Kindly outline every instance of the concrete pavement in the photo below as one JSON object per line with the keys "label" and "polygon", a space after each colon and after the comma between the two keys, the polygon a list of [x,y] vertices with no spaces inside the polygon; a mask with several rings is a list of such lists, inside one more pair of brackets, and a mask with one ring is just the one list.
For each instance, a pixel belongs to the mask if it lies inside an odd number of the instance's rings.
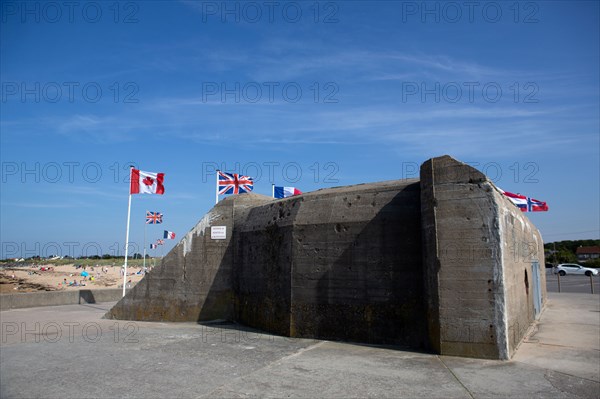
{"label": "concrete pavement", "polygon": [[223,322],[210,324],[129,322],[102,319],[103,315],[114,303],[108,303],[8,310],[1,312],[0,393],[1,398],[56,397],[73,398],[100,397],[293,397],[510,398],[540,397],[555,398],[600,398],[600,304],[596,295],[563,293],[550,293],[548,303],[538,323],[510,361],[498,361],[442,356],[393,348],[327,341],[284,338]]}

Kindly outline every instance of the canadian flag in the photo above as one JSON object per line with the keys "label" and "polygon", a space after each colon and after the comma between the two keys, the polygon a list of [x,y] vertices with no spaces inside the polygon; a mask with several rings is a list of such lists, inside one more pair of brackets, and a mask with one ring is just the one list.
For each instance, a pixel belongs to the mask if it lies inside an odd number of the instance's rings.
{"label": "canadian flag", "polygon": [[164,194],[164,188],[163,183],[164,177],[164,173],[157,173],[147,172],[135,169],[132,169],[131,173],[130,194]]}

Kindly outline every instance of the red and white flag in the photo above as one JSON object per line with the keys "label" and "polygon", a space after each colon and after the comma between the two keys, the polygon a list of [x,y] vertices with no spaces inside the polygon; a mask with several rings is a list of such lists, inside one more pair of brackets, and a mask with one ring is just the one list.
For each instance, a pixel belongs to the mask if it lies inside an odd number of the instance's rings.
{"label": "red and white flag", "polygon": [[499,189],[505,196],[523,212],[527,212],[548,211],[549,208],[546,202],[540,201],[520,194],[516,194]]}
{"label": "red and white flag", "polygon": [[164,173],[157,173],[147,172],[135,169],[131,169],[131,173],[130,194],[164,194],[164,188],[163,183],[164,177]]}

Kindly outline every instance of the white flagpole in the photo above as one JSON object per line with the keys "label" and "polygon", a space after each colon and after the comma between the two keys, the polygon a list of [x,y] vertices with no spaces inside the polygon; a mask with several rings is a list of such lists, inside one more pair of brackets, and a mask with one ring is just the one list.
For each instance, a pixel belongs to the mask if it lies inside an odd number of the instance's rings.
{"label": "white flagpole", "polygon": [[219,174],[218,176],[219,170],[216,170],[216,199],[215,204],[217,204],[219,199],[218,200],[219,190]]}
{"label": "white flagpole", "polygon": [[[131,200],[132,195],[131,194],[131,186],[129,190],[127,221],[126,235],[125,244],[125,260],[124,265],[123,288],[123,297],[125,296],[126,288],[127,267],[128,257],[128,250],[130,220]],[[133,166],[131,166],[130,171],[130,186],[131,182]]]}
{"label": "white flagpole", "polygon": [[[146,258],[146,230],[147,222],[144,217],[145,222],[144,225],[144,240],[143,257],[143,268],[145,268]],[[147,213],[145,214],[148,214],[148,210]]]}
{"label": "white flagpole", "polygon": [[272,197],[275,198],[275,184],[272,184]]}

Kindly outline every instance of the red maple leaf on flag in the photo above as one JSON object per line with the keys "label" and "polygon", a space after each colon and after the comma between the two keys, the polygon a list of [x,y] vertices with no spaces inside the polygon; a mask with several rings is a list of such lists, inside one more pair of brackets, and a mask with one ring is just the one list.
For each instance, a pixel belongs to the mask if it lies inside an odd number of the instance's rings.
{"label": "red maple leaf on flag", "polygon": [[164,173],[154,173],[141,171],[133,168],[131,169],[130,190],[130,194],[157,194],[161,195],[164,194],[164,188],[163,183],[164,177]]}
{"label": "red maple leaf on flag", "polygon": [[148,186],[152,186],[154,183],[154,179],[151,178],[147,176],[143,179],[143,183]]}

